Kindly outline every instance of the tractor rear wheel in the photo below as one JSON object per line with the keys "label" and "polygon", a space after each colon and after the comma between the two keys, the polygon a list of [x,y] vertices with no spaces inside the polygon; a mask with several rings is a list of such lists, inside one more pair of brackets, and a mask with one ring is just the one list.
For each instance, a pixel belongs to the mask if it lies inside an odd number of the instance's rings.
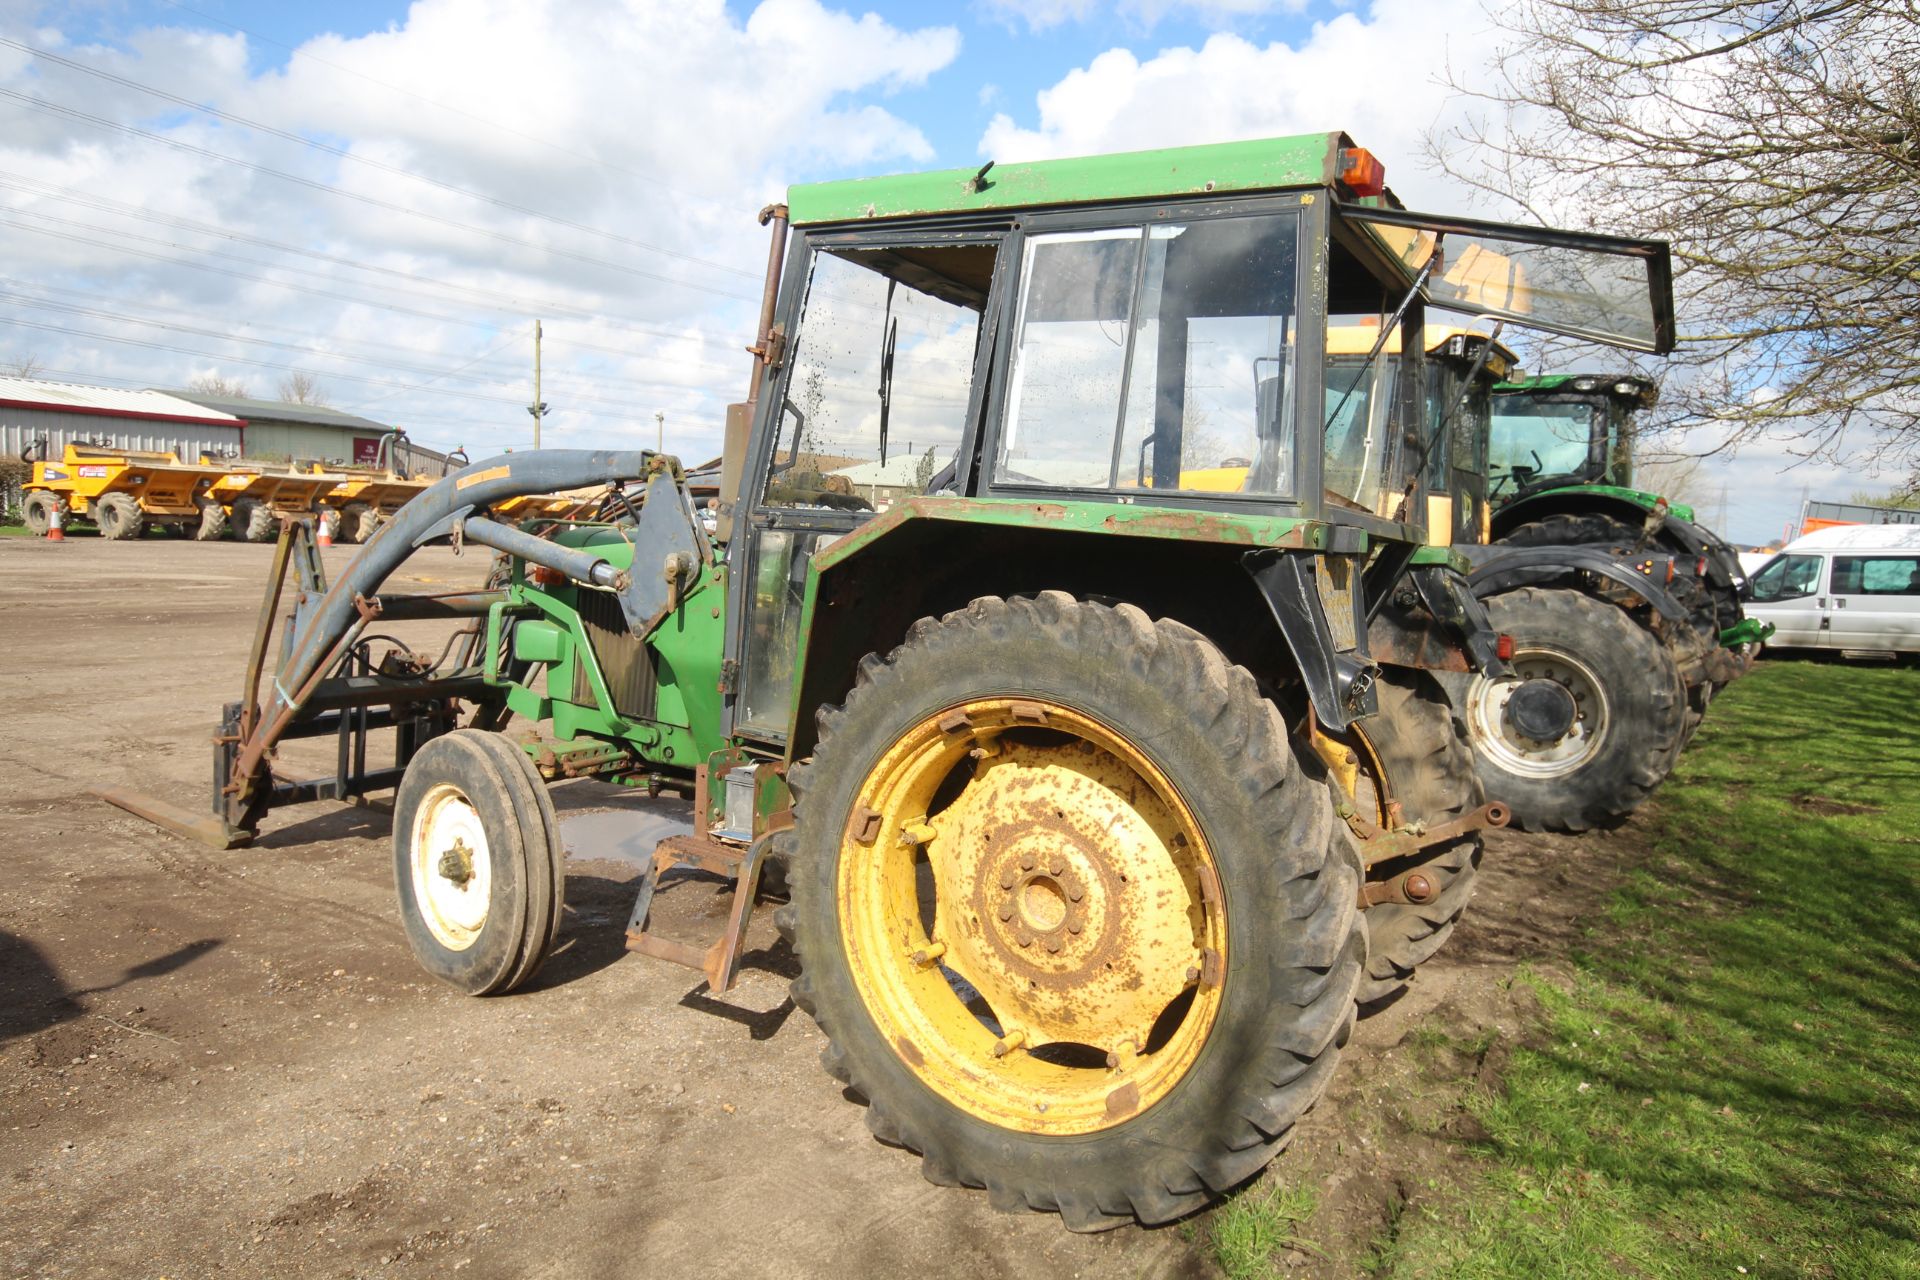
{"label": "tractor rear wheel", "polygon": [[412,757],[396,795],[393,834],[395,876],[401,919],[414,955],[428,972],[469,995],[501,994],[522,985],[539,968],[557,936],[564,895],[564,852],[551,800],[526,754],[493,732],[458,730],[431,740]]}
{"label": "tractor rear wheel", "polygon": [[140,538],[145,530],[145,517],[136,500],[126,494],[108,493],[94,501],[94,520],[104,539],[112,540],[128,540]]}
{"label": "tractor rear wheel", "polygon": [[[1458,819],[1481,806],[1486,798],[1464,733],[1438,683],[1424,671],[1387,666],[1378,682],[1379,712],[1359,724],[1405,821],[1431,827]],[[1483,850],[1482,836],[1476,833],[1372,866],[1366,871],[1369,884],[1402,880],[1422,902],[1381,902],[1362,913],[1369,935],[1369,963],[1356,998],[1363,1003],[1381,1000],[1407,987],[1416,968],[1443,947],[1471,899]]]}
{"label": "tractor rear wheel", "polygon": [[211,498],[200,498],[198,504],[200,513],[198,523],[193,528],[194,540],[207,541],[217,540],[226,532],[228,519],[226,510],[219,502]]}
{"label": "tractor rear wheel", "polygon": [[1688,694],[1667,646],[1618,607],[1571,590],[1527,587],[1494,596],[1485,601],[1495,630],[1513,637],[1512,675],[1498,680],[1476,675],[1454,685],[1484,791],[1510,805],[1514,823],[1523,829],[1578,832],[1617,821],[1636,809],[1670,773],[1681,746]]}
{"label": "tractor rear wheel", "polygon": [[57,509],[57,500],[44,491],[34,491],[27,494],[23,503],[23,519],[26,527],[33,536],[42,537],[48,533],[52,525],[54,513]]}
{"label": "tractor rear wheel", "polygon": [[881,1140],[917,1150],[932,1182],[986,1188],[995,1208],[1057,1211],[1075,1231],[1176,1218],[1262,1169],[1324,1089],[1350,1027],[1366,947],[1356,908],[1360,866],[1325,789],[1301,772],[1277,709],[1203,636],[1177,623],[1049,592],[1030,599],[983,598],[942,619],[923,619],[888,657],[868,656],[843,707],[823,709],[814,759],[791,770],[797,810],[790,903],[777,917],[802,963],[793,998],[827,1033],[826,1066],[869,1101],[868,1126]]}
{"label": "tractor rear wheel", "polygon": [[231,513],[232,524],[238,536],[246,542],[259,543],[275,540],[277,522],[270,506],[258,498],[240,497],[233,503]]}

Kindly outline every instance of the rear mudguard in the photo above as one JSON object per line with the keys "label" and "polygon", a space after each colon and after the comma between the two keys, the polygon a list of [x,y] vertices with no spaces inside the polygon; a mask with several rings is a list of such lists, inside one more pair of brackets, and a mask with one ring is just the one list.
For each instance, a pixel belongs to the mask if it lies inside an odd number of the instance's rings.
{"label": "rear mudguard", "polygon": [[1467,579],[1475,597],[1482,599],[1524,586],[1549,585],[1588,573],[1626,588],[1648,603],[1665,622],[1686,626],[1689,613],[1672,594],[1645,574],[1604,551],[1578,546],[1515,547],[1498,544],[1455,548],[1474,565]]}

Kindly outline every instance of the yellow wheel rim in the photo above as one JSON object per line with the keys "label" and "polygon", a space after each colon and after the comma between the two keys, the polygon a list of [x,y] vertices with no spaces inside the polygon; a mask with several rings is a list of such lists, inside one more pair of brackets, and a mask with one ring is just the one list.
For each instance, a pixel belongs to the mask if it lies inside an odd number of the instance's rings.
{"label": "yellow wheel rim", "polygon": [[1211,850],[1198,823],[1170,781],[1120,734],[1077,710],[1027,699],[986,698],[955,705],[918,723],[889,749],[860,786],[842,841],[837,890],[842,939],[862,1001],[893,1050],[928,1087],[967,1113],[1006,1129],[1060,1135],[1091,1133],[1125,1122],[1160,1101],[1193,1068],[1218,1013],[1226,964],[1225,904]]}

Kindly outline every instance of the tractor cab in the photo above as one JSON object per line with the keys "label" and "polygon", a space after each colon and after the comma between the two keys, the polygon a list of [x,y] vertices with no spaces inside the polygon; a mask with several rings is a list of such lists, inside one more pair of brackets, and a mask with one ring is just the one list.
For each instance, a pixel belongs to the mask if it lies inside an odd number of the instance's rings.
{"label": "tractor cab", "polygon": [[1655,405],[1659,392],[1654,382],[1636,375],[1605,376],[1556,374],[1503,383],[1495,389],[1489,462],[1493,501],[1502,506],[1551,490],[1584,486],[1604,486],[1623,491],[1633,490],[1632,414]]}
{"label": "tractor cab", "polygon": [[[802,644],[820,609],[872,597],[875,569],[917,608],[965,602],[986,576],[1131,598],[1142,591],[1179,617],[1199,582],[1225,594],[1244,584],[1238,557],[1249,547],[1312,546],[1376,580],[1354,597],[1368,613],[1405,559],[1385,549],[1448,540],[1451,530],[1430,530],[1416,469],[1428,448],[1430,382],[1414,339],[1435,307],[1654,352],[1671,345],[1671,310],[1664,245],[1408,213],[1385,186],[1381,165],[1342,133],[1294,138],[799,186],[790,192],[778,307],[764,331],[752,411],[734,414],[744,472],[736,503],[723,512],[730,576],[743,587],[729,596],[730,733],[784,753],[804,752],[812,737],[799,706],[845,680],[874,637],[859,633]],[[957,557],[943,533],[962,520],[990,527],[987,551]],[[1374,340],[1348,348],[1328,335],[1366,328]],[[1104,534],[1131,535],[1123,552],[1088,541]]]}

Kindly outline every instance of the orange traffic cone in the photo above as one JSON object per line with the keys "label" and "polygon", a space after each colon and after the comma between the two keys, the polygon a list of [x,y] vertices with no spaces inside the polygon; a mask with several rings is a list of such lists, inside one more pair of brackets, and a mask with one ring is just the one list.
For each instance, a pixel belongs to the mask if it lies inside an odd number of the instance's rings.
{"label": "orange traffic cone", "polygon": [[64,536],[62,510],[60,506],[56,505],[50,509],[49,524],[45,539],[50,542],[64,542]]}
{"label": "orange traffic cone", "polygon": [[330,509],[320,514],[317,529],[317,545],[321,548],[330,548],[332,544],[332,527],[333,513]]}

